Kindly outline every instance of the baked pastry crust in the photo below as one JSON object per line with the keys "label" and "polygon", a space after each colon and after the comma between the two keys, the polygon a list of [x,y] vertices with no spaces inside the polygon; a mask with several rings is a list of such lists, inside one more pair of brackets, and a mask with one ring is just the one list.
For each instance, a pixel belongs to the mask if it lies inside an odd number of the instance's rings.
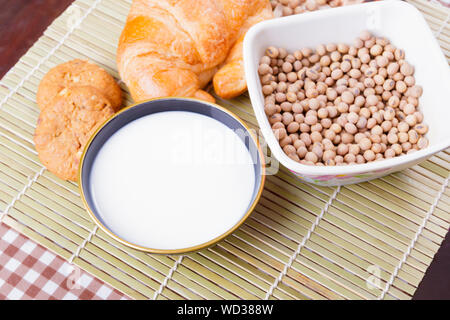
{"label": "baked pastry crust", "polygon": [[65,88],[69,88],[75,86],[91,86],[97,88],[110,102],[115,111],[119,110],[122,104],[122,93],[120,88],[112,76],[102,68],[88,61],[76,59],[59,65],[50,70],[44,77],[40,83],[37,94],[37,102],[41,110],[52,104],[53,99]]}
{"label": "baked pastry crust", "polygon": [[38,122],[34,138],[35,145],[40,159],[47,169],[62,179],[67,180],[77,181],[78,177],[78,169],[80,161],[85,145],[91,136],[101,124],[114,114],[114,110],[109,101],[98,89],[88,86],[78,86],[64,89],[54,99],[51,104],[42,110]]}

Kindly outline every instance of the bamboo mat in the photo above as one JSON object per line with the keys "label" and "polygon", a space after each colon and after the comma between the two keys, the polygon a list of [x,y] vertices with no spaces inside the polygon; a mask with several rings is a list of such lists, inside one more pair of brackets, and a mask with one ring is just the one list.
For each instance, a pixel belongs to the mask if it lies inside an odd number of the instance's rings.
{"label": "bamboo mat", "polygon": [[[301,183],[283,167],[276,176],[269,176],[260,203],[245,225],[225,240],[207,250],[183,256],[161,256],[148,254],[124,247],[94,226],[82,205],[76,184],[62,181],[44,169],[38,159],[33,144],[33,133],[38,116],[35,95],[40,78],[53,66],[74,58],[92,59],[118,78],[115,63],[116,44],[132,0],[78,0],[47,29],[44,35],[0,82],[0,211],[3,222],[133,298],[140,299],[410,299],[443,240],[450,224],[450,150],[439,153],[420,165],[374,181],[340,188],[318,187]],[[450,10],[421,0],[411,0],[424,14],[447,56],[450,60]],[[257,125],[248,97],[243,96],[231,101],[218,101],[253,127]],[[127,104],[132,102],[126,92]]]}

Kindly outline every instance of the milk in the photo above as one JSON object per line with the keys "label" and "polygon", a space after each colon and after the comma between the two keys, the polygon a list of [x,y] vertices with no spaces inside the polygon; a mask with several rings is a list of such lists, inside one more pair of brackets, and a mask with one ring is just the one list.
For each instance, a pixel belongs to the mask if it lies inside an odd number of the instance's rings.
{"label": "milk", "polygon": [[121,238],[136,245],[154,249],[169,250],[183,249],[205,243],[225,233],[238,223],[247,211],[252,199],[255,183],[254,167],[251,155],[241,139],[229,128],[220,122],[204,115],[181,111],[155,113],[138,119],[124,126],[108,139],[99,152],[93,164],[90,180],[94,204],[99,215],[106,227]]}

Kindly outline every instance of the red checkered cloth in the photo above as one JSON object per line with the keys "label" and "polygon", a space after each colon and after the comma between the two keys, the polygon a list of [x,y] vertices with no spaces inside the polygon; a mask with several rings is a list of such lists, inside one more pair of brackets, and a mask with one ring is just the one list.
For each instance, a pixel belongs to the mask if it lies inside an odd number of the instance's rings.
{"label": "red checkered cloth", "polygon": [[119,300],[128,298],[96,278],[74,266],[29,239],[3,224],[0,224],[0,300],[34,299],[45,300],[49,299],[68,300]]}

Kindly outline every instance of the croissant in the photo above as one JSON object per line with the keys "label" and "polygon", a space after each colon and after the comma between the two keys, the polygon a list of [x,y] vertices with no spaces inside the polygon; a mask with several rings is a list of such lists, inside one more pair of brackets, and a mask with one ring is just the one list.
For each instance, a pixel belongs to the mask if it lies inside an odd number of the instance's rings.
{"label": "croissant", "polygon": [[272,18],[272,9],[269,0],[134,0],[131,7],[127,20],[119,41],[117,60],[120,76],[127,85],[135,102],[163,96],[182,96],[193,97],[214,102],[214,97],[202,89],[213,79],[215,91],[222,98],[232,98],[242,93],[247,89],[243,65],[242,43],[246,32],[250,27],[260,21]]}

